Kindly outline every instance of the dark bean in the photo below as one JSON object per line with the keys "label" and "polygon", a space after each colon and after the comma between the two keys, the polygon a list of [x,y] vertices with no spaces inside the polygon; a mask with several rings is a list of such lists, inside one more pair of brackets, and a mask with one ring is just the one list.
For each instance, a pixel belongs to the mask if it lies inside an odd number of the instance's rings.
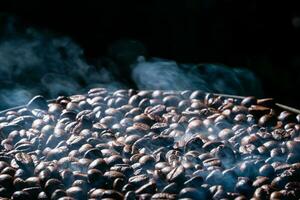
{"label": "dark bean", "polygon": [[167,178],[169,182],[174,182],[181,183],[185,181],[185,169],[181,166],[177,167],[176,167],[171,171],[167,174]]}
{"label": "dark bean", "polygon": [[193,150],[197,150],[201,149],[204,143],[203,142],[201,138],[199,137],[194,137],[190,139],[190,141],[189,139],[185,145],[185,149],[183,150],[187,151],[185,152]]}
{"label": "dark bean", "polygon": [[261,186],[269,183],[270,181],[268,177],[260,176],[262,177],[257,177],[257,179],[253,182],[252,186],[253,184],[253,187],[257,188],[261,187]]}
{"label": "dark bean", "polygon": [[176,195],[167,193],[158,193],[154,194],[151,198],[153,200],[159,200],[157,199],[161,200],[165,200],[169,199],[167,200],[172,200],[176,199]]}
{"label": "dark bean", "polygon": [[200,120],[194,120],[189,123],[187,131],[190,132],[195,133],[199,131],[201,131],[202,127],[202,121]]}
{"label": "dark bean", "polygon": [[51,196],[51,195],[55,190],[60,189],[64,189],[64,187],[62,183],[57,179],[49,179],[45,184],[45,191],[47,194],[47,195]]}
{"label": "dark bean", "polygon": [[91,169],[87,171],[87,175],[89,183],[98,187],[99,187],[104,185],[106,180],[105,179],[103,176],[103,173],[99,170],[95,169]]}
{"label": "dark bean", "polygon": [[187,188],[183,188],[180,192],[179,194],[179,198],[183,198],[200,199],[208,199],[209,195],[208,191],[203,188],[196,188],[198,189],[194,188],[188,187]]}
{"label": "dark bean", "polygon": [[283,111],[279,114],[278,119],[284,123],[292,122],[296,122],[296,118],[295,114],[293,114],[287,111]]}
{"label": "dark bean", "polygon": [[17,191],[13,193],[12,198],[14,200],[27,200],[32,198],[32,197],[28,192],[22,191]]}
{"label": "dark bean", "polygon": [[49,199],[46,194],[46,193],[42,191],[43,192],[40,192],[37,199],[40,200],[49,200]]}
{"label": "dark bean", "polygon": [[189,187],[196,188],[201,186],[204,180],[203,179],[201,176],[195,176],[191,178],[184,183],[185,188],[186,187]]}
{"label": "dark bean", "polygon": [[286,145],[288,149],[291,153],[299,154],[300,148],[300,141],[288,141],[286,144]]}
{"label": "dark bean", "polygon": [[103,176],[104,176],[105,180],[111,185],[113,184],[114,180],[119,179],[125,179],[124,173],[123,175],[121,172],[115,171],[108,171],[106,172],[105,172]]}
{"label": "dark bean", "polygon": [[124,186],[126,182],[125,181],[123,178],[116,178],[113,183],[113,189],[118,191],[122,191],[122,189]]}
{"label": "dark bean", "polygon": [[67,196],[67,194],[64,190],[60,189],[56,189],[58,190],[55,190],[53,194],[51,194],[51,199],[58,199],[62,197]]}
{"label": "dark bean", "polygon": [[33,161],[30,155],[29,155],[25,153],[17,153],[15,156],[16,163],[18,164],[20,168],[22,168],[24,170],[29,171],[33,171],[34,166]]}
{"label": "dark bean", "polygon": [[125,194],[124,199],[125,200],[135,200],[136,199],[136,195],[135,192],[131,191],[129,191]]}
{"label": "dark bean", "polygon": [[156,184],[152,182],[150,182],[142,186],[138,189],[136,190],[136,194],[145,194],[143,193],[151,194],[155,193],[156,189]]}
{"label": "dark bean", "polygon": [[34,109],[48,110],[48,106],[47,102],[43,96],[36,96],[28,102],[27,107],[27,108],[31,110]]}
{"label": "dark bean", "polygon": [[259,170],[260,175],[262,176],[271,177],[273,176],[275,171],[273,167],[269,164],[265,164],[267,165],[263,165]]}
{"label": "dark bean", "polygon": [[149,177],[145,175],[136,175],[138,176],[134,176],[129,178],[129,183],[131,184],[135,187],[140,187],[145,184],[148,183],[149,179]]}
{"label": "dark bean", "polygon": [[70,188],[66,190],[67,195],[75,199],[86,199],[87,197],[85,192],[79,187],[70,187]]}
{"label": "dark bean", "polygon": [[270,115],[271,114],[267,115],[264,115],[260,118],[258,122],[260,126],[271,127],[275,126],[277,124],[277,120],[275,116],[274,115]]}
{"label": "dark bean", "polygon": [[102,156],[103,156],[101,151],[99,149],[95,148],[91,149],[84,153],[84,158],[95,160],[95,159],[102,158]]}
{"label": "dark bean", "polygon": [[4,199],[7,200],[5,199],[10,197],[10,195],[8,189],[5,188],[1,186],[0,189],[0,195],[1,199]]}
{"label": "dark bean", "polygon": [[176,96],[165,96],[167,97],[163,98],[163,101],[166,106],[177,106],[180,101],[180,98]]}
{"label": "dark bean", "polygon": [[90,163],[89,168],[90,169],[96,169],[102,171],[100,172],[104,172],[108,169],[108,165],[107,164],[103,159],[99,158],[97,159],[96,159]]}
{"label": "dark bean", "polygon": [[1,172],[1,174],[7,174],[13,176],[14,176],[16,171],[14,168],[10,167],[5,167]]}
{"label": "dark bean", "polygon": [[118,164],[123,164],[123,158],[121,156],[117,155],[113,155],[111,156],[105,160],[108,166],[112,166]]}
{"label": "dark bean", "polygon": [[106,190],[104,191],[103,191],[102,195],[102,199],[109,198],[109,199],[122,200],[124,198],[122,194],[117,191],[113,190]]}
{"label": "dark bean", "polygon": [[237,182],[235,187],[235,191],[245,195],[248,196],[251,194],[253,189],[251,181],[247,178],[243,178],[241,179]]}
{"label": "dark bean", "polygon": [[251,105],[255,105],[257,103],[257,99],[255,97],[251,96],[250,96],[248,97],[247,97],[242,100],[241,105],[245,106],[246,107],[250,107]]}
{"label": "dark bean", "polygon": [[14,181],[12,176],[11,176],[7,174],[1,174],[0,177],[0,185],[2,185],[4,187],[9,189],[10,188],[13,186],[13,181]]}

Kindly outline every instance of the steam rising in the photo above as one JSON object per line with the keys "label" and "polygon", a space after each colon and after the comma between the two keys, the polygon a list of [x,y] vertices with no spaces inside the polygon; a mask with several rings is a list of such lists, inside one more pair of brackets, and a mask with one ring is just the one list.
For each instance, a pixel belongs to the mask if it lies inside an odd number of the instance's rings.
{"label": "steam rising", "polygon": [[161,89],[166,90],[170,89],[177,90],[184,90],[188,89],[201,90],[209,92],[244,95],[261,95],[261,88],[259,82],[253,73],[246,69],[239,69],[241,68],[231,69],[223,65],[207,64],[200,65],[186,64],[179,64],[174,61],[158,59],[152,59],[147,61],[142,57],[138,59],[138,63],[133,68],[133,79],[137,84],[139,89]]}
{"label": "steam rising", "polygon": [[33,29],[27,29],[24,34],[13,34],[12,36],[3,38],[0,42],[0,100],[2,103],[1,107],[10,106],[14,106],[26,103],[31,97],[37,94],[43,94],[49,98],[54,98],[60,95],[69,95],[85,91],[89,88],[98,86],[102,87],[115,88],[122,87],[122,85],[113,79],[113,77],[109,71],[103,68],[99,69],[95,66],[89,65],[84,59],[83,50],[77,44],[67,37],[55,37],[49,34],[39,32]]}
{"label": "steam rising", "polygon": [[[97,66],[89,64],[84,58],[84,51],[73,40],[67,37],[56,36],[47,32],[43,32],[30,28],[22,32],[14,32],[13,25],[9,24],[7,30],[10,32],[0,39],[0,109],[24,104],[35,95],[41,94],[49,98],[55,98],[60,95],[68,95],[86,92],[89,88],[98,87],[105,87],[109,89],[129,88],[118,80],[112,70],[119,69],[125,66],[114,66],[117,64],[111,59],[112,66]],[[261,91],[259,82],[255,77],[253,73],[245,69],[230,69],[221,65],[214,65],[210,64],[204,65],[178,64],[174,61],[158,59],[149,59],[148,61],[143,57],[137,57],[145,53],[140,51],[142,45],[137,45],[135,50],[132,40],[127,43],[134,55],[130,54],[130,59],[121,58],[131,61],[134,56],[138,58],[136,63],[131,65],[131,77],[123,77],[132,79],[138,89],[174,89],[178,90],[187,89],[198,89],[210,92],[226,93],[244,95],[260,95]],[[127,46],[125,41],[120,50],[114,48],[111,53],[117,55],[124,54],[124,46]]]}

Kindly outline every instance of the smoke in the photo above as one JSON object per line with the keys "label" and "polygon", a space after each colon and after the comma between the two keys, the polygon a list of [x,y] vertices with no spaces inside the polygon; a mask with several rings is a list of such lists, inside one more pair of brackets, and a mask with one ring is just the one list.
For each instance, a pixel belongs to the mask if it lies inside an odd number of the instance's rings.
{"label": "smoke", "polygon": [[263,95],[259,81],[250,70],[239,68],[231,69],[223,65],[209,64],[196,65],[194,64],[179,64],[173,61],[154,58],[147,61],[141,56],[133,67],[132,77],[139,89],[151,89],[174,90],[186,90],[188,89],[201,90],[209,92],[230,94],[243,95],[254,95],[258,96]]}
{"label": "smoke", "polygon": [[[212,92],[245,95],[261,95],[261,88],[259,82],[251,71],[244,69],[230,69],[226,66],[209,64],[200,65],[188,64],[179,64],[173,61],[154,58],[147,60],[144,57],[146,50],[142,44],[137,41],[131,40],[118,42],[109,49],[109,55],[102,59],[104,62],[100,62],[96,65],[89,64],[85,59],[83,49],[70,38],[31,28],[16,31],[13,19],[7,23],[6,31],[0,39],[0,109],[17,106],[27,103],[29,99],[36,95],[41,94],[48,98],[55,98],[60,95],[70,95],[78,93],[84,93],[89,89],[95,87],[105,87],[109,89],[127,88],[132,86],[124,83],[124,80],[129,79],[128,84],[132,81],[138,89],[172,89],[177,90],[190,89],[194,89]],[[129,65],[136,60],[135,64]],[[128,66],[131,66],[128,71]]]}
{"label": "smoke", "polygon": [[9,25],[9,33],[0,39],[0,94],[1,108],[25,104],[31,97],[38,94],[42,94],[49,98],[54,98],[60,95],[69,95],[86,91],[88,88],[97,87],[106,87],[114,89],[124,86],[114,79],[110,72],[103,67],[100,69],[96,66],[91,65],[86,62],[84,58],[84,52],[73,40],[67,37],[55,36],[47,32],[43,32],[30,28],[21,33],[12,31],[12,25]]}

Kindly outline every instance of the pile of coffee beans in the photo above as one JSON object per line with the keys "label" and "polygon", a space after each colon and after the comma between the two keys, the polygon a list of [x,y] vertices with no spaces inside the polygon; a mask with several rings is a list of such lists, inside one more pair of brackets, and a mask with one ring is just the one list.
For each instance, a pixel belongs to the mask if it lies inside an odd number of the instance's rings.
{"label": "pile of coffee beans", "polygon": [[144,91],[126,90],[108,91],[102,88],[94,88],[85,95],[76,95],[68,97],[60,97],[48,103],[42,96],[35,97],[24,107],[2,113],[0,120],[1,143],[0,150],[0,199],[28,200],[33,199],[45,200],[98,199],[232,199],[240,200],[247,199],[257,200],[262,199],[282,199],[295,200],[300,198],[300,115],[279,109],[275,104],[273,99],[258,99],[251,97],[240,99],[219,96],[201,91]]}

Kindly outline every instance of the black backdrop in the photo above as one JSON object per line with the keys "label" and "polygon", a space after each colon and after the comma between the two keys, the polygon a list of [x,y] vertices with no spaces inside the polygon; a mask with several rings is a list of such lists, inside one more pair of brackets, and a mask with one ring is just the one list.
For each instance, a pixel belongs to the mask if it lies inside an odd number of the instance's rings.
{"label": "black backdrop", "polygon": [[85,51],[87,58],[92,59],[107,54],[108,47],[114,42],[120,39],[133,39],[138,40],[144,44],[150,56],[162,57],[175,60],[179,62],[208,63],[221,63],[233,67],[243,67],[250,68],[262,81],[265,96],[273,96],[283,103],[298,107],[300,98],[298,94],[300,83],[299,77],[300,57],[300,31],[300,15],[296,5],[292,3],[255,0],[156,0],[148,1],[126,0],[92,1],[83,1],[79,3],[71,2],[41,1],[37,2],[9,0],[1,2],[3,10],[3,15],[13,15],[18,17],[22,26],[32,26],[53,31],[72,37]]}

